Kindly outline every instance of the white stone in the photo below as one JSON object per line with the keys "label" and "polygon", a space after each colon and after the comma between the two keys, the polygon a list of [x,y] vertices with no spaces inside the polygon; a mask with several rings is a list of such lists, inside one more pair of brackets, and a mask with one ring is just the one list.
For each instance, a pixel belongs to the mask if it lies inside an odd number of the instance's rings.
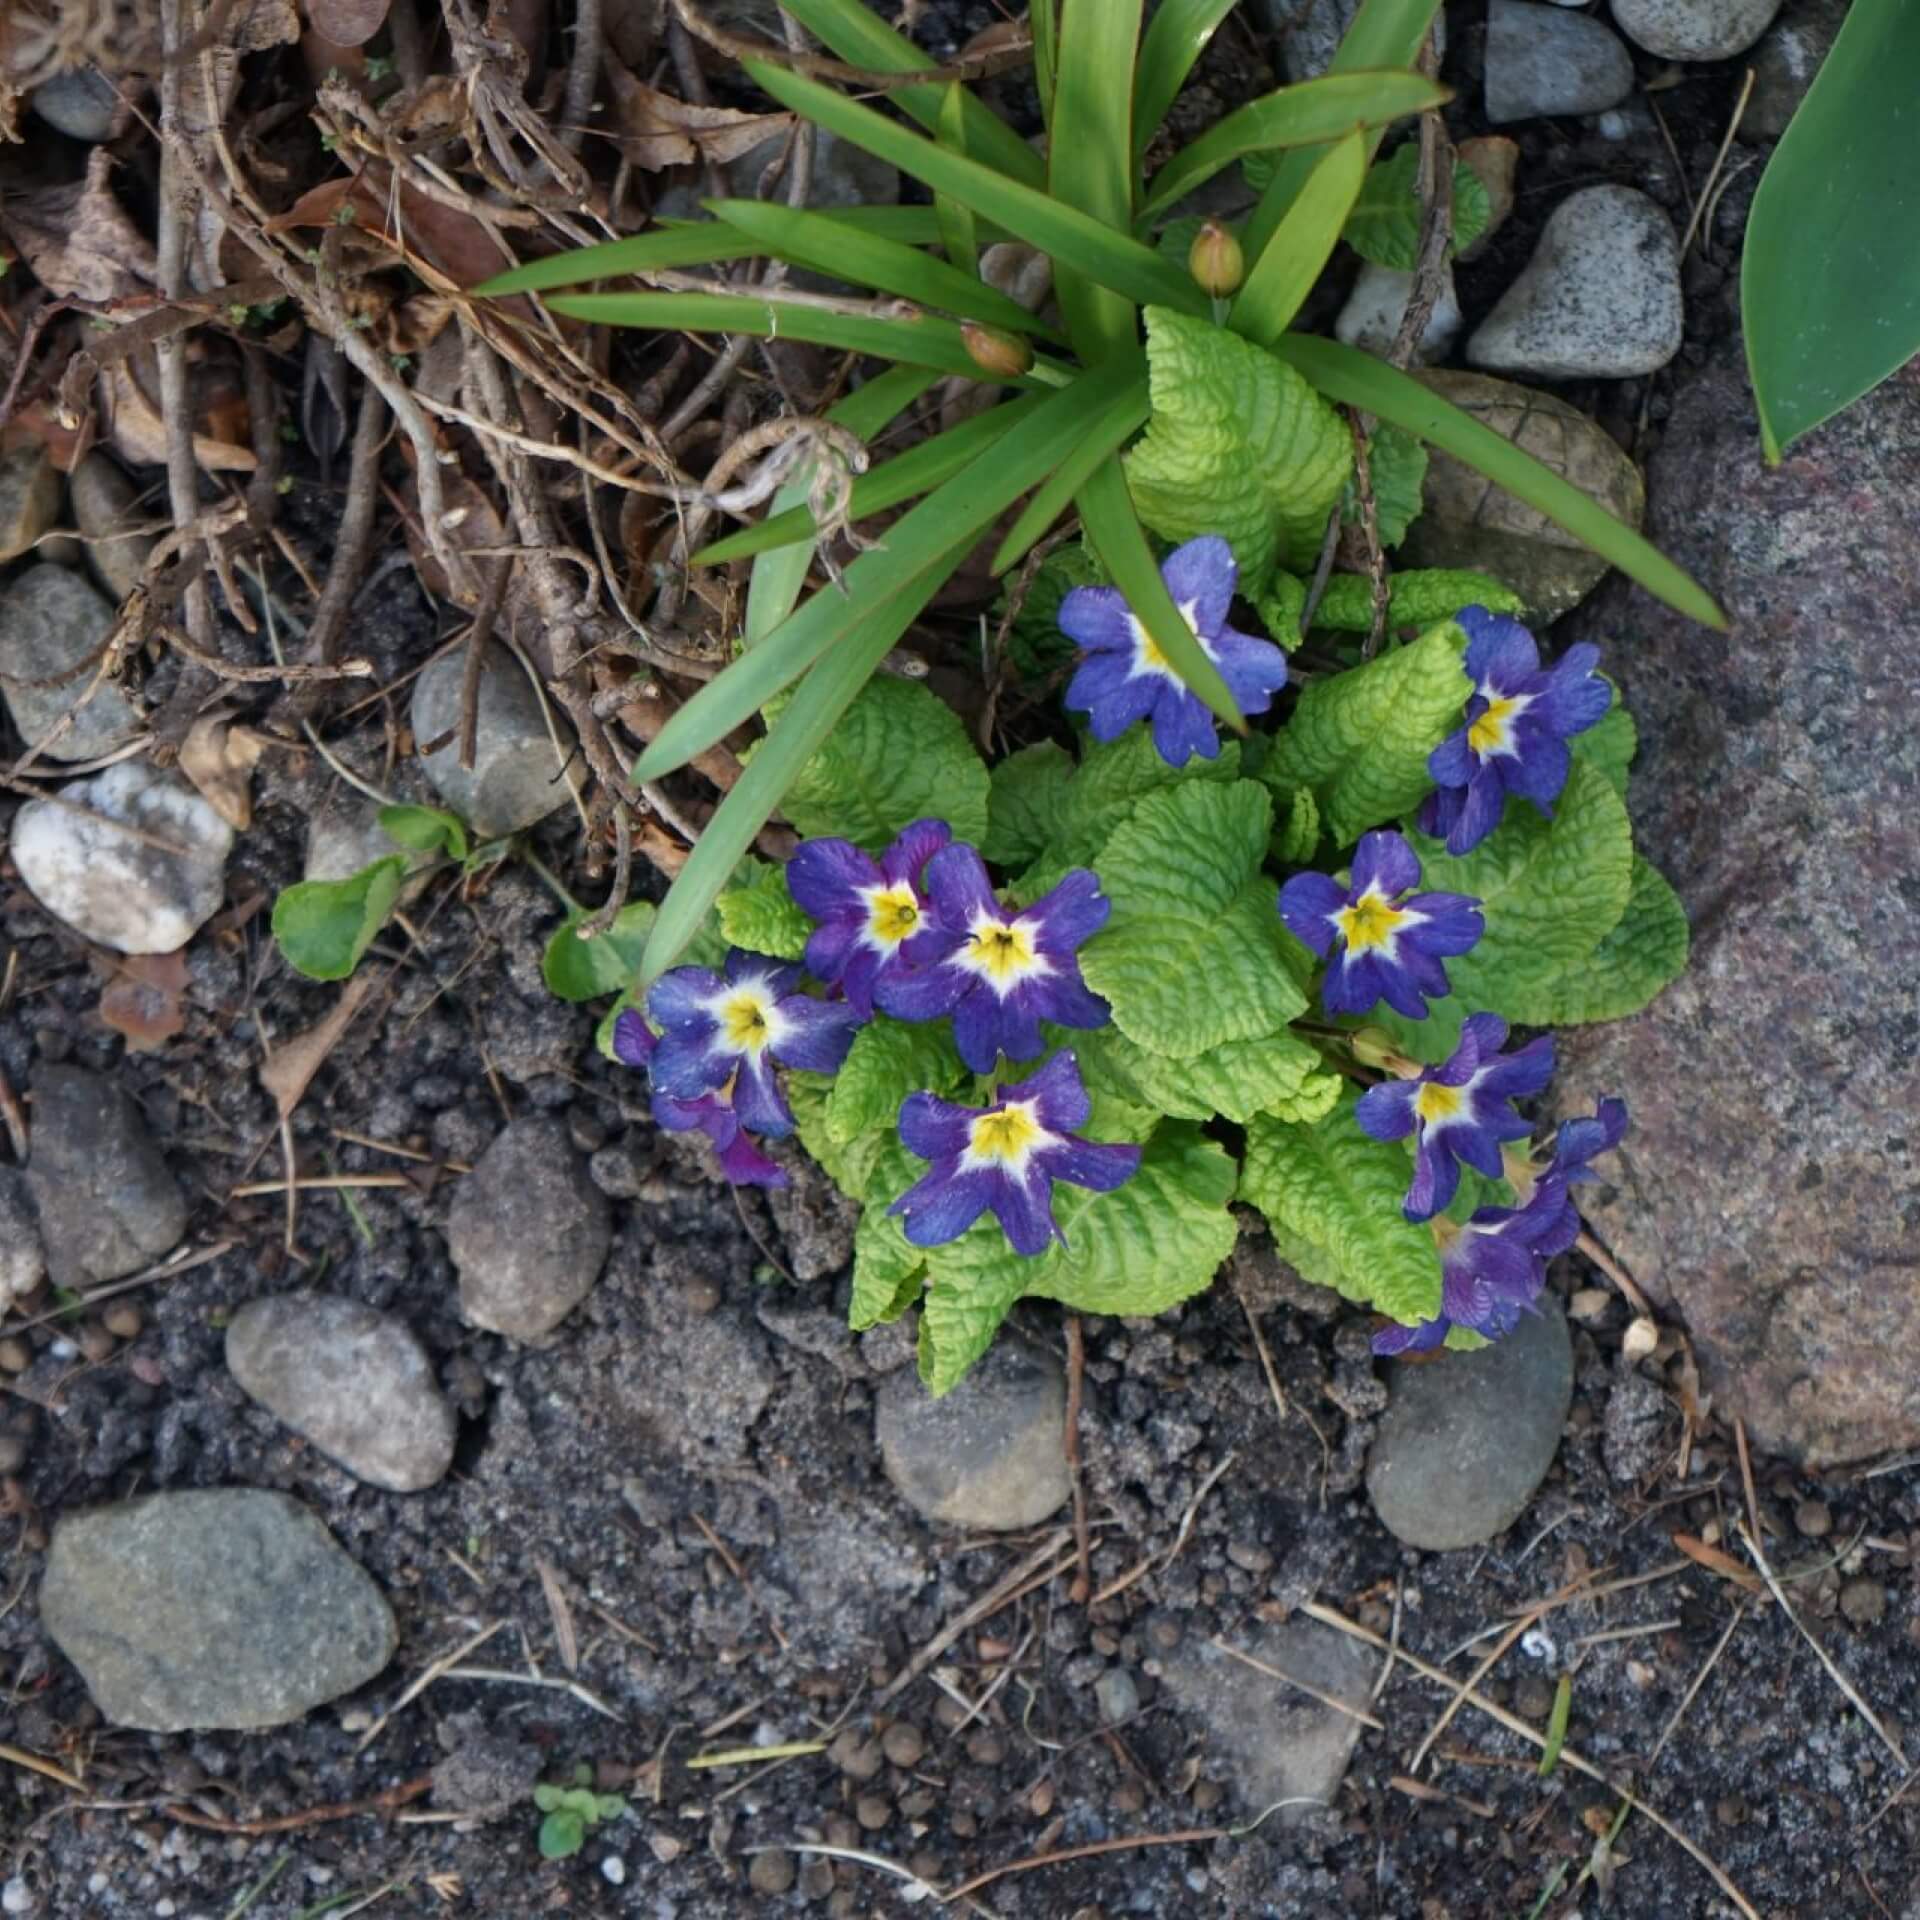
{"label": "white stone", "polygon": [[[1338,340],[1377,355],[1385,355],[1393,346],[1416,278],[1413,273],[1369,262],[1364,265],[1334,326]],[[1463,324],[1450,264],[1444,269],[1439,292],[1413,356],[1414,364],[1429,365],[1445,357]]]}
{"label": "white stone", "polygon": [[177,951],[220,908],[224,895],[223,871],[235,834],[214,808],[184,782],[134,760],[63,788],[57,796],[24,804],[14,822],[10,846],[19,875],[43,907],[90,940],[128,954]]}
{"label": "white stone", "polygon": [[1577,191],[1555,209],[1526,268],[1469,340],[1466,357],[1476,366],[1555,378],[1624,378],[1653,372],[1673,358],[1682,343],[1684,318],[1677,237],[1665,211],[1638,190],[1610,183]]}
{"label": "white stone", "polygon": [[618,1855],[608,1855],[600,1862],[600,1870],[604,1878],[612,1885],[617,1887],[623,1885],[627,1879],[628,1871],[624,1858]]}
{"label": "white stone", "polygon": [[1678,60],[1715,60],[1734,56],[1753,44],[1777,14],[1781,0],[1614,0],[1613,12],[1620,29],[1641,48],[1663,58]]}

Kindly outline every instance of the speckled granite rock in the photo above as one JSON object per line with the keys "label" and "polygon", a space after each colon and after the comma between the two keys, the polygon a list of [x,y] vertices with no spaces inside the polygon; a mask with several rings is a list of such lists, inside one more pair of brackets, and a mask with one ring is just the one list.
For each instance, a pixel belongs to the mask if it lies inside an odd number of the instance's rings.
{"label": "speckled granite rock", "polygon": [[1678,396],[1650,472],[1649,535],[1717,595],[1735,620],[1730,638],[1702,629],[1617,581],[1568,624],[1568,637],[1598,641],[1641,731],[1629,798],[1638,838],[1674,883],[1694,923],[1691,971],[1637,1019],[1565,1035],[1556,1096],[1564,1112],[1617,1090],[1634,1111],[1615,1189],[1589,1189],[1588,1218],[1649,1291],[1683,1313],[1719,1408],[1743,1415],[1756,1445],[1824,1466],[1920,1444],[1920,1380],[1911,1345],[1920,1312],[1920,745],[1913,725],[1920,675],[1908,627],[1920,590],[1920,369],[1910,368],[1792,450],[1779,470],[1765,470],[1737,343]]}

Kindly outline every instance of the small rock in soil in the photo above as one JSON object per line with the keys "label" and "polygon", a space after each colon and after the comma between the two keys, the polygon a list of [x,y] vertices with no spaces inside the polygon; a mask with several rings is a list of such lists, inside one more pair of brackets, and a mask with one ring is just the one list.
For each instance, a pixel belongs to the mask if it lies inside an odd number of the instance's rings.
{"label": "small rock in soil", "polygon": [[593,1186],[559,1119],[535,1117],[517,1121],[498,1136],[470,1175],[463,1177],[450,1210],[447,1231],[450,1253],[460,1276],[461,1309],[471,1324],[526,1341],[551,1331],[592,1289],[606,1258],[612,1235],[607,1199]]}
{"label": "small rock in soil", "polygon": [[529,1797],[544,1764],[538,1747],[512,1734],[491,1729],[477,1712],[454,1715],[437,1731],[447,1755],[433,1767],[432,1799],[438,1809],[469,1814],[504,1813]]}
{"label": "small rock in soil", "polygon": [[490,642],[480,680],[473,766],[461,767],[459,733],[466,650],[458,648],[434,661],[416,680],[410,720],[426,774],[446,804],[484,837],[507,835],[530,827],[567,801],[567,781],[560,764],[573,746],[573,734],[564,717],[556,714],[553,723],[560,745],[557,752],[539,701],[522,667],[504,647]]}
{"label": "small rock in soil", "polygon": [[[1162,1661],[1165,1686],[1184,1712],[1206,1730],[1209,1746],[1228,1763],[1242,1808],[1256,1812],[1290,1801],[1332,1804],[1361,1729],[1357,1719],[1250,1669],[1204,1641],[1194,1641]],[[1321,1623],[1299,1620],[1234,1639],[1249,1655],[1323,1692],[1364,1708],[1374,1679],[1375,1660],[1361,1645]],[[1311,1805],[1284,1806],[1273,1818],[1279,1826],[1297,1825],[1314,1811]]]}
{"label": "small rock in soil", "polygon": [[1621,378],[1653,372],[1673,358],[1682,343],[1684,318],[1678,243],[1669,216],[1655,201],[1634,188],[1608,183],[1575,191],[1552,212],[1529,265],[1468,341],[1467,358],[1478,366],[1557,378]]}
{"label": "small rock in soil", "polygon": [[795,1882],[796,1870],[793,1855],[786,1850],[777,1848],[755,1853],[748,1870],[749,1884],[755,1892],[770,1896],[786,1894]]}
{"label": "small rock in soil", "polygon": [[77,1067],[49,1064],[38,1067],[33,1080],[33,1121],[25,1180],[37,1210],[48,1271],[56,1286],[76,1289],[122,1277],[163,1258],[180,1241],[188,1220],[185,1200],[133,1101],[114,1082]]}
{"label": "small rock in soil", "polygon": [[[26,568],[0,595],[0,685],[17,731],[29,745],[47,738],[71,710],[72,722],[43,748],[45,759],[62,762],[92,760],[112,751],[139,732],[140,719],[116,685],[104,682],[95,687],[96,655],[106,642],[115,611],[85,579],[68,568],[41,561]],[[29,684],[71,672],[73,677],[54,687]]]}
{"label": "small rock in soil", "polygon": [[109,139],[120,102],[114,85],[97,68],[85,67],[61,72],[33,90],[30,98],[34,112],[58,132],[90,144]]}
{"label": "small rock in soil", "polygon": [[879,1389],[876,1430],[887,1475],[906,1500],[927,1519],[977,1530],[1014,1530],[1039,1524],[1066,1503],[1072,1491],[1064,1457],[1065,1380],[1052,1355],[1004,1333],[978,1365],[947,1396],[932,1398],[913,1371],[889,1374]]}
{"label": "small rock in soil", "polygon": [[[1361,0],[1260,0],[1268,30],[1280,37],[1287,78],[1297,84],[1326,74],[1338,46],[1358,12]],[[1446,14],[1442,10],[1433,17],[1436,53],[1444,58],[1447,38]]]}
{"label": "small rock in soil", "polygon": [[1849,0],[1804,0],[1766,36],[1751,62],[1756,81],[1738,131],[1743,142],[1780,138],[1832,46],[1845,17]]}
{"label": "small rock in soil", "polygon": [[1848,1581],[1841,1589],[1839,1596],[1839,1609],[1851,1624],[1861,1627],[1877,1624],[1884,1616],[1887,1600],[1886,1589],[1882,1583],[1872,1578],[1860,1577]]}
{"label": "small rock in soil", "polygon": [[1489,196],[1489,222],[1472,244],[1459,252],[1458,258],[1467,262],[1479,256],[1511,215],[1515,199],[1515,179],[1519,157],[1519,143],[1505,136],[1491,135],[1464,140],[1456,150],[1457,158],[1475,174]]}
{"label": "small rock in soil", "polygon": [[141,511],[139,489],[118,464],[99,450],[90,451],[69,477],[68,490],[75,523],[86,546],[86,556],[95,574],[119,604],[140,580],[142,570],[157,536],[140,528],[148,516]]}
{"label": "small rock in soil", "polygon": [[161,1493],[62,1518],[54,1529],[40,1601],[41,1620],[60,1650],[74,1663],[103,1716],[118,1726],[165,1732],[199,1729],[245,1730],[281,1725],[366,1683],[386,1666],[398,1645],[393,1613],[377,1587],[311,1512],[283,1494],[242,1488]]}
{"label": "small rock in soil", "polygon": [[0,564],[12,561],[28,551],[53,524],[58,512],[60,499],[60,476],[44,446],[30,442],[0,456]]}
{"label": "small rock in soil", "polygon": [[[1336,336],[1344,343],[1384,357],[1394,344],[1416,279],[1412,273],[1369,262],[1364,264],[1335,323]],[[1426,365],[1445,357],[1460,329],[1462,319],[1450,265],[1444,270],[1434,306],[1413,354],[1413,365]]]}
{"label": "small rock in soil", "polygon": [[898,1721],[889,1726],[882,1738],[882,1747],[889,1764],[909,1770],[918,1765],[925,1752],[925,1737],[919,1728],[910,1722]]}
{"label": "small rock in soil", "polygon": [[1130,1719],[1139,1711],[1140,1697],[1138,1685],[1131,1672],[1124,1668],[1113,1668],[1104,1673],[1095,1685],[1096,1700],[1103,1722],[1109,1726],[1118,1726]]}
{"label": "small rock in soil", "polygon": [[1552,1295],[1542,1295],[1539,1314],[1524,1316],[1514,1333],[1472,1354],[1445,1352],[1428,1363],[1395,1362],[1389,1372],[1391,1397],[1368,1462],[1366,1485],[1377,1516],[1398,1539],[1421,1550],[1443,1551],[1480,1544],[1502,1532],[1521,1512],[1553,1462],[1570,1404],[1572,1385],[1571,1343],[1560,1307]]}
{"label": "small rock in soil", "polygon": [[1500,124],[1542,116],[1594,113],[1614,107],[1631,93],[1635,78],[1631,59],[1621,41],[1600,21],[1553,6],[1532,5],[1529,0],[1490,0],[1485,48],[1485,101],[1488,120]]}
{"label": "small rock in soil", "polygon": [[0,1168],[0,1316],[39,1285],[46,1273],[45,1251],[25,1177],[17,1168]]}
{"label": "small rock in soil", "polygon": [[219,908],[224,898],[224,866],[234,840],[233,829],[211,805],[182,781],[141,761],[128,761],[60,789],[59,804],[37,799],[22,806],[13,824],[11,850],[21,878],[46,910],[90,940],[131,955],[178,951]]}
{"label": "small rock in soil", "polygon": [[1608,1395],[1603,1424],[1602,1453],[1609,1475],[1618,1484],[1632,1484],[1652,1475],[1666,1454],[1664,1435],[1670,1409],[1663,1392],[1624,1356],[1616,1360],[1614,1381]]}
{"label": "small rock in soil", "polygon": [[409,877],[402,890],[403,901],[420,891],[423,871],[434,864],[433,854],[403,848],[386,833],[379,820],[380,805],[342,786],[311,814],[302,879],[332,881],[350,878],[375,861],[403,853],[408,859]]}
{"label": "small rock in soil", "polygon": [[1780,0],[1613,0],[1613,15],[1623,33],[1648,52],[1669,60],[1718,60],[1736,55],[1751,45],[1769,25],[1780,6]]}
{"label": "small rock in soil", "polygon": [[227,1366],[246,1393],[362,1480],[400,1493],[436,1485],[451,1465],[455,1441],[455,1416],[436,1385],[428,1357],[406,1323],[354,1301],[319,1294],[299,1293],[250,1300],[228,1326],[225,1348]]}
{"label": "small rock in soil", "polygon": [[1811,1539],[1825,1538],[1833,1529],[1833,1516],[1830,1508],[1824,1501],[1808,1500],[1799,1504],[1795,1512],[1796,1528],[1802,1536]]}
{"label": "small rock in soil", "polygon": [[[1429,456],[1423,510],[1400,549],[1401,565],[1476,568],[1506,583],[1521,595],[1536,622],[1547,622],[1579,604],[1609,572],[1608,564],[1546,518],[1452,456],[1433,449]],[[1636,465],[1597,423],[1555,396],[1469,371],[1438,370],[1421,374],[1423,383],[1568,479],[1627,525],[1638,527],[1644,510],[1644,488]]]}

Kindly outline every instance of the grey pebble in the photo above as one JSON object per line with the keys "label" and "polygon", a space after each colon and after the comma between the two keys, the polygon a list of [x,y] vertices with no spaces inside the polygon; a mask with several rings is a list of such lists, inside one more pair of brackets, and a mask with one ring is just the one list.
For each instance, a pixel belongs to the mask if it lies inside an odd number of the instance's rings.
{"label": "grey pebble", "polygon": [[0,565],[13,560],[30,550],[57,518],[60,499],[60,476],[44,446],[30,442],[0,456]]}
{"label": "grey pebble", "polygon": [[1096,1701],[1103,1721],[1109,1726],[1118,1726],[1138,1713],[1141,1704],[1138,1684],[1131,1672],[1121,1667],[1115,1667],[1103,1674],[1095,1686]]}
{"label": "grey pebble", "polygon": [[1603,1420],[1602,1455],[1610,1477],[1617,1484],[1628,1485],[1646,1478],[1658,1466],[1665,1453],[1665,1434],[1670,1410],[1664,1393],[1634,1364],[1623,1357],[1616,1360],[1613,1386],[1609,1391]]}
{"label": "grey pebble", "polygon": [[1596,113],[1617,106],[1632,91],[1635,77],[1631,59],[1623,43],[1600,20],[1556,6],[1531,5],[1530,0],[1490,0],[1485,48],[1485,105],[1488,119],[1497,125],[1542,116]]}
{"label": "grey pebble", "polygon": [[114,84],[95,67],[83,67],[61,72],[34,89],[30,97],[35,114],[59,132],[90,144],[109,139],[120,103]]}
{"label": "grey pebble", "polygon": [[1741,53],[1763,33],[1779,9],[1780,0],[1613,0],[1613,15],[1622,32],[1648,52],[1669,60],[1718,60]]}
{"label": "grey pebble", "polygon": [[[0,595],[0,687],[18,733],[29,745],[47,739],[43,752],[48,761],[75,762],[99,758],[135,736],[141,720],[117,686],[107,680],[95,686],[95,661],[113,625],[115,610],[86,579],[66,568],[40,560],[24,569]],[[29,684],[70,674],[71,678],[56,686]],[[71,710],[72,722],[54,738],[54,729]]]}
{"label": "grey pebble", "polygon": [[458,735],[466,651],[459,647],[435,660],[416,680],[410,720],[427,776],[445,803],[484,837],[508,835],[533,825],[567,802],[567,786],[561,766],[575,743],[565,716],[554,714],[552,736],[540,702],[519,662],[497,642],[489,643],[480,679],[473,766],[462,768]]}
{"label": "grey pebble", "polygon": [[105,452],[91,450],[68,477],[69,502],[92,570],[117,603],[122,602],[138,583],[157,534],[139,530],[151,515],[141,510],[139,490],[131,479]]}
{"label": "grey pebble", "polygon": [[0,1315],[35,1289],[46,1275],[44,1247],[29,1189],[22,1173],[13,1167],[0,1167]]}

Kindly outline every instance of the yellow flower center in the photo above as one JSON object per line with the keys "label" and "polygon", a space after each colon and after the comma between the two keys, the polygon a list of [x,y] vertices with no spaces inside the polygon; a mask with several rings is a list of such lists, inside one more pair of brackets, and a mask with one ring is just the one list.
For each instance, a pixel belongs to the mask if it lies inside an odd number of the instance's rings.
{"label": "yellow flower center", "polygon": [[1408,916],[1378,894],[1368,893],[1351,905],[1339,909],[1333,917],[1343,936],[1350,954],[1358,954],[1390,944],[1396,930]]}
{"label": "yellow flower center", "polygon": [[897,946],[915,931],[920,919],[920,909],[910,886],[903,884],[877,890],[870,896],[869,915],[869,932],[876,943],[887,947]]}
{"label": "yellow flower center", "polygon": [[1424,1125],[1433,1126],[1456,1117],[1466,1104],[1462,1089],[1435,1082],[1427,1082],[1420,1086],[1414,1098],[1415,1114]]}
{"label": "yellow flower center", "polygon": [[1512,720],[1524,704],[1519,697],[1491,696],[1486,709],[1468,728],[1469,747],[1477,754],[1484,757],[1510,751],[1512,746]]}
{"label": "yellow flower center", "polygon": [[978,970],[995,985],[1004,988],[1032,968],[1036,956],[1032,932],[1021,922],[1006,923],[987,921],[977,927],[968,943],[966,951]]}
{"label": "yellow flower center", "polygon": [[979,1116],[971,1125],[970,1148],[975,1160],[998,1162],[1018,1169],[1043,1132],[1027,1104],[1017,1103]]}
{"label": "yellow flower center", "polygon": [[768,1009],[763,994],[748,989],[731,996],[721,1008],[721,1024],[732,1050],[756,1054],[767,1045],[771,1037]]}

